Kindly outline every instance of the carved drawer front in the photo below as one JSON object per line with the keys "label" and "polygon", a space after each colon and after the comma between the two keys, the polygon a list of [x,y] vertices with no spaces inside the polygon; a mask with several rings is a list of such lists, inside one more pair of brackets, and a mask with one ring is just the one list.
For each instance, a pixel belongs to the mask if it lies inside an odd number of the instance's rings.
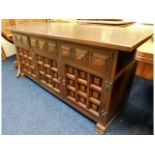
{"label": "carved drawer front", "polygon": [[29,42],[28,36],[19,34],[13,34],[13,39],[16,46],[28,48],[30,47]]}
{"label": "carved drawer front", "polygon": [[34,78],[36,78],[36,71],[34,63],[33,56],[32,52],[30,50],[26,50],[21,48],[17,48],[17,50],[18,52],[21,65],[21,67],[24,73],[29,75],[30,76]]}
{"label": "carved drawer front", "polygon": [[57,46],[56,41],[52,40],[42,39],[44,38],[38,38],[32,37],[30,38],[31,48],[36,49],[40,51],[41,51],[51,54],[56,54],[57,55],[58,54],[57,50]]}
{"label": "carved drawer front", "polygon": [[96,71],[107,74],[111,73],[112,65],[112,53],[111,51],[107,51],[107,52],[101,50],[99,51],[95,50],[97,51],[94,50],[92,53],[92,69],[94,69]]}
{"label": "carved drawer front", "polygon": [[47,44],[47,49],[49,53],[56,54],[57,56],[58,52],[57,49],[57,45],[55,41],[48,41]]}
{"label": "carved drawer front", "polygon": [[103,101],[102,100],[103,93],[104,93],[102,89],[103,85],[103,79],[80,69],[74,67],[67,64],[65,64],[65,73],[64,82],[63,84],[66,90],[64,91],[66,92],[65,97],[73,103],[85,109],[94,115],[98,117],[99,116],[100,106]]}
{"label": "carved drawer front", "polygon": [[90,61],[90,54],[89,49],[80,47],[75,47],[74,50],[74,58],[76,62],[81,64],[84,65],[89,65]]}
{"label": "carved drawer front", "polygon": [[67,58],[71,59],[73,57],[72,54],[73,54],[72,51],[72,47],[71,46],[66,44],[61,44],[63,45],[60,45],[61,56],[66,59],[69,59]]}
{"label": "carved drawer front", "polygon": [[40,82],[46,86],[53,91],[57,93],[60,93],[60,77],[58,73],[58,69],[57,62],[58,61],[50,59],[40,55],[36,54],[37,66],[38,73]]}
{"label": "carved drawer front", "polygon": [[90,62],[90,54],[89,50],[85,47],[77,46],[76,45],[62,44],[60,47],[61,54],[63,58],[68,59],[70,60],[68,61],[71,61],[75,63],[77,63],[81,65],[88,65]]}

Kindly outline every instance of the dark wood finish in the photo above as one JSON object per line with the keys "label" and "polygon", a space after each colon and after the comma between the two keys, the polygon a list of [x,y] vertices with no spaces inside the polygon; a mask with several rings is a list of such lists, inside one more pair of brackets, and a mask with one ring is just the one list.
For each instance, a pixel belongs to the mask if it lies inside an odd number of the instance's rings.
{"label": "dark wood finish", "polygon": [[[120,45],[118,46],[113,42],[115,45],[107,47],[103,42],[101,47],[93,44],[92,41],[86,44],[82,43],[82,39],[79,41],[69,38],[71,35],[70,29],[77,30],[77,33],[81,33],[80,30],[74,27],[69,27],[63,24],[59,24],[59,29],[56,29],[55,24],[51,28],[51,33],[46,35],[37,33],[41,30],[28,31],[30,27],[25,26],[25,28],[12,28],[14,41],[17,48],[17,53],[19,60],[21,71],[25,75],[32,79],[46,89],[82,113],[96,122],[97,122],[96,130],[103,134],[105,130],[119,110],[123,105],[127,99],[129,94],[136,66],[136,62],[134,58],[135,54],[135,50],[129,53],[130,50],[151,35],[151,33],[144,32],[143,37],[137,42],[132,44],[132,48],[127,45],[122,45],[122,49],[129,49],[129,51],[127,52],[120,50]],[[101,44],[102,38],[101,40],[95,36],[93,37]],[[59,31],[61,38],[56,35],[57,31]],[[105,32],[102,28],[98,33]],[[85,26],[83,27],[78,27],[87,30]],[[64,25],[66,32],[64,36]],[[113,47],[118,47],[118,49],[113,49]],[[88,30],[91,28],[88,25]],[[88,37],[88,32],[86,38]]]}
{"label": "dark wood finish", "polygon": [[11,28],[13,32],[17,32],[18,33],[20,32],[27,35],[32,35],[50,38],[51,39],[57,39],[71,42],[86,45],[100,47],[113,48],[111,49],[122,50],[127,52],[131,52],[153,35],[153,28],[149,26],[145,25],[134,24],[127,27],[117,26],[89,25],[65,23],[57,23],[53,22],[55,23],[38,24],[34,24],[18,25],[14,27]]}

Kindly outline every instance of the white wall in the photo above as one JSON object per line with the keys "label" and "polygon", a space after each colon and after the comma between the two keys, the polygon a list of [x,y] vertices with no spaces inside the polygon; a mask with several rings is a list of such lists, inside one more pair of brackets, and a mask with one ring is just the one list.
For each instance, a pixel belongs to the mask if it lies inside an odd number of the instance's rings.
{"label": "white wall", "polygon": [[4,50],[7,57],[9,57],[15,54],[16,54],[16,50],[14,44],[12,44],[6,40],[2,37],[2,46]]}

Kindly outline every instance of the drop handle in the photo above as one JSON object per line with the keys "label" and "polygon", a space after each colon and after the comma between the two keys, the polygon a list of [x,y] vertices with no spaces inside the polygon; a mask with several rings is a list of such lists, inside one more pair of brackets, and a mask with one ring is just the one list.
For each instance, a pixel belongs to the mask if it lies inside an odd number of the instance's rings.
{"label": "drop handle", "polygon": [[107,81],[105,85],[105,90],[106,92],[110,92],[111,86],[112,83],[108,81]]}
{"label": "drop handle", "polygon": [[66,80],[64,78],[62,81],[62,85],[66,86],[64,85],[66,85]]}
{"label": "drop handle", "polygon": [[107,115],[109,113],[103,110],[101,112],[101,117],[106,117]]}

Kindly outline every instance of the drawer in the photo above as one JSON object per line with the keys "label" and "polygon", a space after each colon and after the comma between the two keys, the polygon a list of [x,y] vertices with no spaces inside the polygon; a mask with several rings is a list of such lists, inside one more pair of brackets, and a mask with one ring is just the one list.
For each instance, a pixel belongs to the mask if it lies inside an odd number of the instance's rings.
{"label": "drawer", "polygon": [[111,73],[112,67],[112,65],[113,61],[112,63],[113,57],[113,51],[109,50],[108,51],[106,50],[98,50],[94,49],[92,52],[92,69],[95,69],[93,70],[103,73],[107,74],[105,73]]}
{"label": "drawer", "polygon": [[57,50],[57,46],[56,41],[52,40],[50,40],[42,38],[31,37],[30,40],[31,47],[32,49],[36,49],[40,51],[48,52],[50,54],[51,53],[52,54],[56,54],[57,55],[58,54]]}
{"label": "drawer", "polygon": [[86,66],[90,64],[90,53],[89,48],[81,46],[71,45],[67,44],[63,44],[61,45],[60,46],[61,56],[64,58],[68,59],[73,62],[76,63],[78,63],[80,65],[85,65],[83,66],[87,65]]}
{"label": "drawer", "polygon": [[30,47],[29,42],[28,36],[20,34],[13,34],[13,38],[15,45],[22,47],[30,48],[28,47]]}
{"label": "drawer", "polygon": [[62,57],[68,59],[72,59],[73,55],[72,57],[72,46],[67,44],[62,44],[61,46],[60,44],[60,49],[61,55]]}
{"label": "drawer", "polygon": [[89,48],[78,46],[80,47],[74,47],[73,54],[74,52],[74,59],[77,63],[88,66],[90,63],[90,53]]}

